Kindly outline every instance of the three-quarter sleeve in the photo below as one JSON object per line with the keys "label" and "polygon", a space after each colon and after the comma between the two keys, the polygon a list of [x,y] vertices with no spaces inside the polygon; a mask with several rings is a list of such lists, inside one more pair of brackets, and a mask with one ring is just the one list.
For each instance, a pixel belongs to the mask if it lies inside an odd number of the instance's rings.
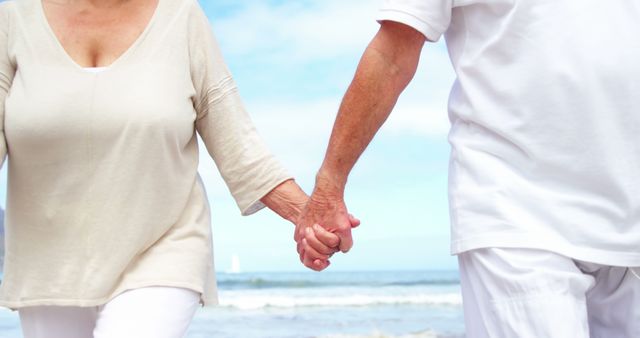
{"label": "three-quarter sleeve", "polygon": [[379,21],[392,21],[402,23],[411,27],[422,33],[429,41],[437,41],[448,28],[450,24],[453,5],[453,0],[385,0],[379,12],[377,19]]}
{"label": "three-quarter sleeve", "polygon": [[10,19],[8,11],[10,3],[0,3],[0,169],[3,165],[7,154],[7,144],[4,131],[4,123],[5,101],[15,73],[15,69],[9,57],[9,31]]}
{"label": "three-quarter sleeve", "polygon": [[193,101],[196,111],[196,129],[219,170],[243,215],[249,215],[265,207],[259,200],[279,184],[291,178],[266,147],[257,132],[242,102],[234,81],[224,61],[207,19],[201,8],[196,3],[193,7],[190,17],[189,39],[191,75],[196,93]]}

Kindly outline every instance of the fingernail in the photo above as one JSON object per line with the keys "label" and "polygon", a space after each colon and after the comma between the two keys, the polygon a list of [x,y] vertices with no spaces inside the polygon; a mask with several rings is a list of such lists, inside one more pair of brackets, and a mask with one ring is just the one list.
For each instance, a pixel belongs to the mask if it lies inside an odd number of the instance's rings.
{"label": "fingernail", "polygon": [[308,234],[311,234],[312,231],[311,228],[305,228],[305,232]]}

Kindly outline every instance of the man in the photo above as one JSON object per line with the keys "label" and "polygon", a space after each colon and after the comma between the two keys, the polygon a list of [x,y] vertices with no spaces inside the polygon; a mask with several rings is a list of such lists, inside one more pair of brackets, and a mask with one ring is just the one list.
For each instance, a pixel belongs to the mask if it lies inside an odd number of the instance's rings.
{"label": "man", "polygon": [[553,0],[386,0],[378,18],[382,27],[365,52],[354,79],[343,99],[312,197],[297,225],[296,238],[302,262],[313,270],[324,270],[333,251],[348,251],[352,245],[348,215],[342,197],[349,172],[392,109],[399,95],[413,78],[424,41],[436,41],[444,33],[457,79],[451,92],[449,108],[451,121],[450,210],[452,225],[452,253],[458,255],[466,325],[468,337],[640,337],[640,280],[636,277],[640,258],[640,1]]}

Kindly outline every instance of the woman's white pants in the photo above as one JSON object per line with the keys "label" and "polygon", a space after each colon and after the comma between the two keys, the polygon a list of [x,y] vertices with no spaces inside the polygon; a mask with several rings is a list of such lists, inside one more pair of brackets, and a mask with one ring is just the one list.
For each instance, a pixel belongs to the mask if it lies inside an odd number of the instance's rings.
{"label": "woman's white pants", "polygon": [[[640,338],[640,279],[634,275],[632,268],[601,265],[576,260],[548,251],[529,249],[510,249],[489,248],[469,251],[459,255],[462,293],[467,338],[516,338],[588,338]],[[636,274],[640,273],[640,269],[635,268]]]}
{"label": "woman's white pants", "polygon": [[19,309],[19,314],[23,332],[25,338],[180,338],[184,337],[195,312],[199,306],[200,294],[188,289],[169,287],[146,287],[127,291],[119,295],[104,305],[93,307],[75,307],[45,306],[27,307]]}

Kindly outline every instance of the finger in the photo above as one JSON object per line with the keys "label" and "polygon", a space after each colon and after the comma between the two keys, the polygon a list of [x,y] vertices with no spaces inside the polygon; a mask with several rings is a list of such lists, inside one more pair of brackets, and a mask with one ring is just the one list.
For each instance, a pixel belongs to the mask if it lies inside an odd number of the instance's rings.
{"label": "finger", "polygon": [[303,248],[300,257],[300,261],[301,261],[303,265],[312,270],[317,271],[321,271],[323,270],[330,265],[330,261],[323,261],[318,259],[314,260],[306,255],[306,254]]}
{"label": "finger", "polygon": [[294,233],[294,239],[296,242],[300,242],[304,236],[306,227],[302,226],[296,226]]}
{"label": "finger", "polygon": [[308,268],[315,271],[319,272],[325,269],[330,265],[330,261],[323,261],[325,262],[318,260],[315,261],[311,260],[305,260],[305,261],[304,265]]}
{"label": "finger", "polygon": [[307,265],[305,261],[305,254],[303,249],[301,249],[301,251],[299,255],[300,262],[304,265],[306,266]]}
{"label": "finger", "polygon": [[327,260],[330,258],[329,254],[325,254],[321,253],[316,250],[311,246],[306,238],[302,240],[302,242],[303,248],[305,252],[305,258],[307,258],[313,261],[317,259],[323,260]]}
{"label": "finger", "polygon": [[319,269],[316,271],[320,271],[325,269],[332,263],[328,260],[324,261],[319,260],[315,260],[314,263],[314,265]]}
{"label": "finger", "polygon": [[303,240],[302,240],[297,243],[297,251],[299,254],[299,258],[302,264],[311,269],[315,271],[319,271],[323,270],[331,264],[328,260],[314,259],[306,254],[305,246]]}
{"label": "finger", "polygon": [[361,223],[359,219],[358,219],[354,216],[352,214],[348,214],[349,220],[351,224],[351,227],[354,228],[358,227]]}
{"label": "finger", "polygon": [[298,253],[302,258],[303,250],[302,243],[300,242],[298,242],[296,246],[296,248]]}
{"label": "finger", "polygon": [[[311,236],[313,236],[312,238],[320,242],[320,244],[331,249],[337,248],[339,246],[340,240],[339,236],[325,229],[317,224],[313,224],[313,231],[310,232],[310,235],[305,236],[305,238],[310,239]],[[336,251],[333,249],[332,253]],[[313,244],[313,242],[310,243]]]}
{"label": "finger", "polygon": [[340,243],[339,247],[341,252],[346,253],[351,249],[353,245],[353,241],[351,233],[351,228],[348,228],[338,233],[338,234],[340,238]]}
{"label": "finger", "polygon": [[[337,245],[330,247],[321,242],[316,236],[314,230],[308,228],[304,239],[309,245],[312,248],[316,251],[321,254],[330,256],[331,255],[338,251]],[[339,243],[339,239],[336,235],[330,234],[335,237],[335,241]]]}
{"label": "finger", "polygon": [[320,271],[324,269],[330,264],[328,260],[316,259],[313,258],[305,252],[305,253],[301,258],[301,260],[306,267],[311,269],[315,271]]}

